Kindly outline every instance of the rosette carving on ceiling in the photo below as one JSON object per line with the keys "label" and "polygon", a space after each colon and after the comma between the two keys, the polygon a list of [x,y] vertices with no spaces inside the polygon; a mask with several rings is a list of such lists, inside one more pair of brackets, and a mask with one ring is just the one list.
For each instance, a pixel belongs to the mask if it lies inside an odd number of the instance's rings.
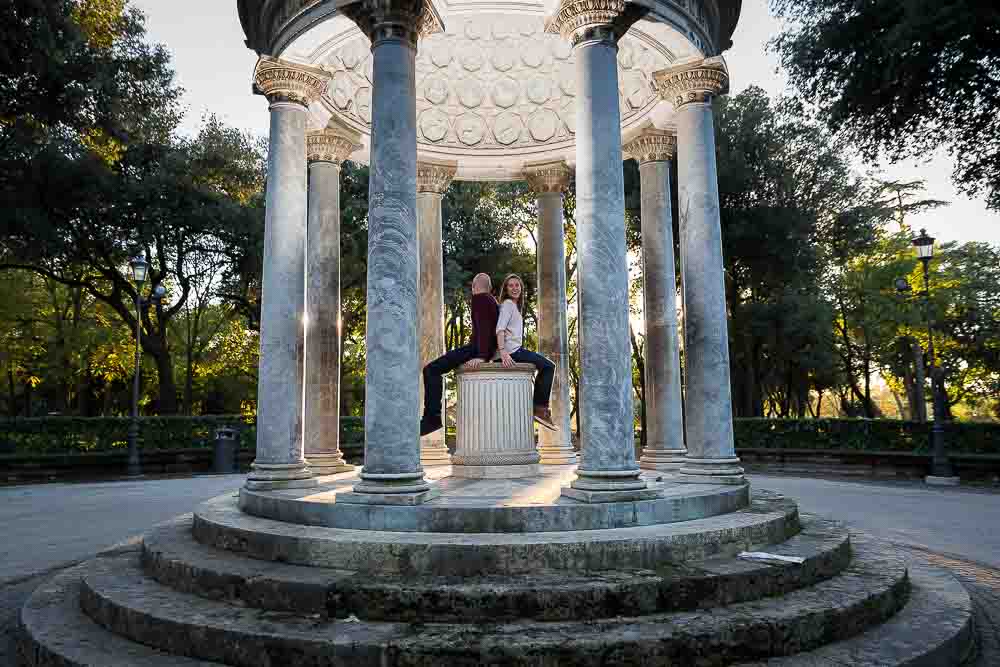
{"label": "rosette carving on ceiling", "polygon": [[[572,48],[559,35],[545,34],[544,17],[483,13],[473,17],[449,16],[446,32],[428,36],[420,42],[416,66],[418,143],[456,152],[490,149],[505,151],[521,148],[546,147],[574,141],[576,77]],[[326,52],[319,64],[332,75],[325,99],[338,115],[369,131],[372,82],[372,63],[367,40],[359,34],[347,38]],[[638,114],[646,113],[659,100],[651,74],[670,65],[667,55],[639,31],[633,30],[620,40],[618,57],[621,113],[623,125]]]}

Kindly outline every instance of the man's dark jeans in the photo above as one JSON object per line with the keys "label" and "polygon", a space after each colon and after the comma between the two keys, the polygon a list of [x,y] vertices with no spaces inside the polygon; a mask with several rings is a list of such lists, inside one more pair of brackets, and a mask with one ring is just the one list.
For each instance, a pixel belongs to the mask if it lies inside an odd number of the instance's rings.
{"label": "man's dark jeans", "polygon": [[[424,416],[440,416],[443,387],[442,376],[464,364],[475,356],[475,346],[468,345],[450,351],[426,365],[423,370],[424,392]],[[554,364],[544,356],[521,348],[511,355],[514,362],[533,364],[538,372],[535,380],[533,402],[535,406],[548,406],[554,374]]]}
{"label": "man's dark jeans", "polygon": [[441,416],[441,408],[443,388],[442,376],[464,364],[475,356],[475,346],[467,345],[450,351],[426,365],[423,369],[424,395],[424,417]]}

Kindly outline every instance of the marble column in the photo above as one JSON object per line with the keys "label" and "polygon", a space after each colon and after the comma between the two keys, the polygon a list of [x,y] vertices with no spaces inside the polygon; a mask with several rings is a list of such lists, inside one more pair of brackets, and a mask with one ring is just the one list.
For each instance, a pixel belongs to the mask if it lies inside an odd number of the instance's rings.
{"label": "marble column", "polygon": [[677,290],[670,191],[670,160],[673,156],[676,143],[674,135],[667,131],[650,128],[624,146],[625,153],[639,162],[641,193],[641,217],[645,342],[646,445],[639,462],[640,468],[663,471],[678,471],[684,464],[687,451],[685,447],[681,387],[679,334],[676,300]]}
{"label": "marble column", "polygon": [[333,126],[307,133],[308,187],[308,210],[306,276],[306,310],[304,424],[304,441],[305,457],[314,475],[327,475],[355,470],[353,466],[346,463],[339,448],[339,398],[341,341],[340,318],[340,165],[349,155],[360,147],[357,133]]}
{"label": "marble column", "polygon": [[718,185],[712,107],[712,98],[728,90],[728,73],[723,58],[711,58],[683,63],[653,74],[662,97],[674,105],[677,135],[678,187],[684,302],[686,381],[686,407],[685,424],[688,455],[677,481],[720,483],[744,483],[743,470],[735,454],[730,383],[730,369]]}
{"label": "marble column", "polygon": [[575,481],[561,493],[582,502],[601,502],[651,497],[657,494],[641,478],[634,451],[634,425],[631,352],[629,336],[629,283],[624,216],[624,200],[617,58],[617,39],[638,16],[628,11],[628,3],[609,0],[565,0],[547,27],[571,41],[576,62],[577,88],[576,172],[580,381],[581,460]]}
{"label": "marble column", "polygon": [[419,35],[442,27],[428,0],[362,0],[341,9],[370,38],[373,63],[372,125],[368,231],[365,440],[365,463],[353,492],[337,494],[337,502],[385,504],[415,504],[429,499],[436,494],[425,479],[420,460],[419,420],[421,371],[418,342],[419,256],[416,209],[416,113],[415,60]]}
{"label": "marble column", "polygon": [[247,489],[267,489],[315,485],[316,481],[304,459],[302,430],[307,198],[306,131],[308,106],[325,92],[328,81],[324,71],[264,56],[259,59],[254,74],[254,90],[268,98],[270,113],[270,130],[261,306],[256,458],[246,481]]}
{"label": "marble column", "polygon": [[[420,254],[419,323],[418,332],[421,367],[445,353],[444,319],[442,218],[442,199],[456,172],[457,162],[420,161],[417,165],[417,219]],[[423,466],[451,464],[451,457],[448,451],[445,438],[445,428],[420,438],[420,461]],[[421,383],[420,388],[420,405],[423,406],[423,387]],[[444,416],[444,393],[440,412]]]}
{"label": "marble column", "polygon": [[563,192],[569,183],[572,173],[563,161],[525,165],[524,175],[529,186],[536,195],[538,212],[536,266],[538,298],[538,350],[556,365],[550,403],[552,419],[558,430],[538,429],[538,448],[542,464],[561,465],[577,463],[577,456],[573,448],[570,429],[569,366],[563,209]]}

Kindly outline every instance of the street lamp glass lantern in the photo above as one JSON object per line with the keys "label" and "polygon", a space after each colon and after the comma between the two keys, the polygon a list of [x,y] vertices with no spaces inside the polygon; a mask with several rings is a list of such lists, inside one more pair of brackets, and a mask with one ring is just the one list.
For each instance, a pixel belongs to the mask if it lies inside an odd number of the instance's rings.
{"label": "street lamp glass lantern", "polygon": [[147,272],[148,264],[142,257],[136,256],[130,262],[130,266],[134,282],[140,284],[145,281]]}
{"label": "street lamp glass lantern", "polygon": [[927,234],[925,229],[921,229],[921,234],[912,241],[917,250],[918,258],[922,260],[928,260],[932,258],[933,254],[933,248],[935,239]]}

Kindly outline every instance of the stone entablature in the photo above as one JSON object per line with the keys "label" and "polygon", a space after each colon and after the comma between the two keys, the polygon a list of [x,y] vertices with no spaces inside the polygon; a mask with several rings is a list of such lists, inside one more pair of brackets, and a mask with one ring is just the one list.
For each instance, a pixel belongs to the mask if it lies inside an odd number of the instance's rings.
{"label": "stone entablature", "polygon": [[676,149],[676,137],[673,132],[652,128],[648,128],[639,135],[624,145],[623,150],[627,157],[632,158],[641,164],[648,162],[668,161],[674,156]]}
{"label": "stone entablature", "polygon": [[418,160],[417,167],[417,192],[429,192],[443,195],[447,190],[457,171],[457,162]]}
{"label": "stone entablature", "polygon": [[560,193],[567,188],[572,177],[572,171],[564,161],[554,161],[552,162],[538,163],[525,165],[524,172],[524,177],[532,191],[536,194],[549,193]]}
{"label": "stone entablature", "polygon": [[269,103],[289,102],[300,104],[307,107],[326,93],[329,82],[329,74],[321,69],[289,62],[267,56],[261,56],[256,65],[254,73],[254,92],[265,96]]}
{"label": "stone entablature", "polygon": [[696,62],[685,63],[654,73],[657,88],[664,99],[674,105],[676,110],[689,103],[708,103],[716,96],[727,93],[729,88],[728,70],[725,61],[720,57],[712,57]]}
{"label": "stone entablature", "polygon": [[355,151],[361,148],[357,133],[345,129],[328,127],[321,130],[315,130],[307,132],[307,159],[309,163],[318,162],[329,162],[339,165]]}

